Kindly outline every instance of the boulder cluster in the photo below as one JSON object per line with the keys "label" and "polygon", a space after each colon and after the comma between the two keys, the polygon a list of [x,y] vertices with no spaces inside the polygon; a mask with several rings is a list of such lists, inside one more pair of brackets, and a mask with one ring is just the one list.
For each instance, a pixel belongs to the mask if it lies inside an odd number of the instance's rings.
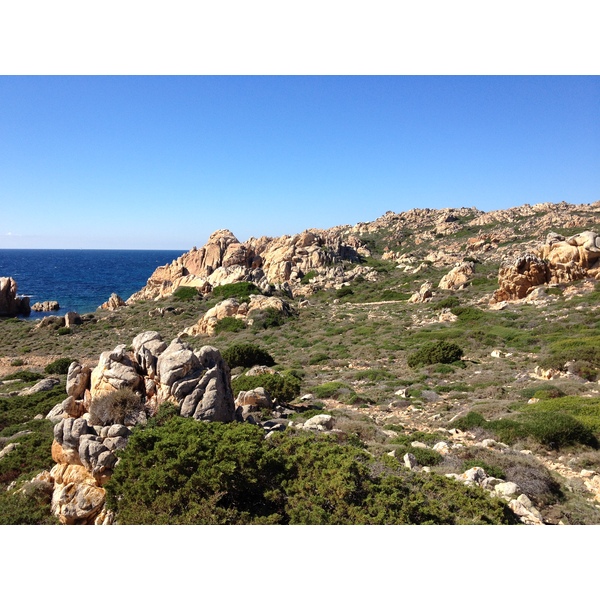
{"label": "boulder cluster", "polygon": [[[204,246],[199,249],[194,248],[171,263],[156,269],[144,288],[130,297],[128,302],[144,299],[154,299],[170,295],[179,287],[190,286],[207,292],[216,286],[243,281],[254,282],[261,290],[267,290],[270,286],[287,284],[288,288],[298,288],[303,285],[302,278],[310,272],[321,275],[343,260],[359,262],[360,256],[371,255],[364,243],[355,236],[343,237],[334,231],[309,230],[293,236],[250,238],[246,243],[240,243],[231,231],[225,229],[214,232]],[[345,279],[351,279],[354,274],[349,274]]]}
{"label": "boulder cluster", "polygon": [[585,231],[567,238],[555,233],[548,234],[545,243],[534,251],[506,261],[501,267],[498,275],[499,289],[495,291],[492,299],[493,303],[523,299],[537,287],[546,284],[560,284],[587,278],[600,279],[600,235],[592,231]]}
{"label": "boulder cluster", "polygon": [[113,518],[104,508],[105,493],[102,486],[109,479],[118,460],[115,451],[125,447],[133,428],[155,414],[160,404],[170,402],[178,406],[181,415],[199,420],[229,422],[235,420],[235,408],[229,368],[216,348],[207,345],[196,351],[177,337],[168,346],[157,332],[147,331],[134,338],[131,352],[123,345],[102,354],[95,368],[74,361],[69,368],[66,387],[67,397],[46,416],[55,423],[52,456],[57,465],[49,472],[44,472],[36,478],[53,486],[52,510],[63,524],[108,523]]}

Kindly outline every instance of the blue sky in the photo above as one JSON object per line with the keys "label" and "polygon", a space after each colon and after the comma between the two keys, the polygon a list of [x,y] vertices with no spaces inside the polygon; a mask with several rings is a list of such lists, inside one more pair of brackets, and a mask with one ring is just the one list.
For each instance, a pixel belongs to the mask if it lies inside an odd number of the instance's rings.
{"label": "blue sky", "polygon": [[130,248],[183,249],[202,245],[213,230],[228,227],[242,241],[251,236],[291,234],[310,228],[372,220],[389,210],[473,206],[485,211],[541,202],[589,203],[600,199],[600,77],[358,76],[276,77],[268,76],[34,77],[2,76],[0,84],[0,248]]}

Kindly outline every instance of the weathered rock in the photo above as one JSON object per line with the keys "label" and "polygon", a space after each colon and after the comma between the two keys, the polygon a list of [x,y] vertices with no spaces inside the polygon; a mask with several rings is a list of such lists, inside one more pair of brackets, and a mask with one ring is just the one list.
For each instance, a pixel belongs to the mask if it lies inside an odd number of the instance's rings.
{"label": "weathered rock", "polygon": [[540,258],[532,254],[525,254],[512,261],[503,264],[500,269],[498,277],[499,289],[494,292],[493,297],[493,301],[497,302],[520,299],[525,297],[534,287],[548,283],[550,276],[548,265]]}
{"label": "weathered rock", "polygon": [[411,453],[406,453],[403,457],[403,461],[405,465],[407,468],[412,470],[417,468],[418,466],[418,462],[415,456]]}
{"label": "weathered rock", "polygon": [[12,277],[0,277],[0,316],[6,316],[29,315],[31,311],[29,303],[29,297],[21,297],[17,296],[17,283]]}
{"label": "weathered rock", "polygon": [[473,262],[463,262],[452,269],[440,280],[438,287],[442,289],[455,290],[459,290],[465,288],[469,284],[475,273],[475,266]]}
{"label": "weathered rock", "polygon": [[75,326],[82,325],[83,321],[81,317],[76,311],[70,311],[65,314],[65,326],[70,328]]}
{"label": "weathered rock", "polygon": [[60,383],[60,380],[53,378],[45,378],[36,383],[35,385],[30,388],[25,389],[19,392],[19,396],[28,396],[39,392],[46,391],[50,390]]}
{"label": "weathered rock", "polygon": [[409,299],[409,303],[422,303],[427,301],[432,298],[432,286],[431,282],[424,282],[421,286],[418,292],[415,292]]}
{"label": "weathered rock", "polygon": [[160,402],[172,401],[180,405],[180,415],[187,417],[192,417],[198,420],[229,422],[235,420],[235,409],[229,368],[216,348],[209,346],[202,347],[196,354],[189,345],[176,338],[160,356],[157,365],[157,378],[159,382],[158,396]]}
{"label": "weathered rock", "polygon": [[167,344],[163,340],[159,333],[155,331],[147,331],[140,334],[133,339],[132,345],[136,361],[140,366],[144,374],[152,378],[156,375],[156,366],[159,355],[167,348]]}
{"label": "weathered rock", "polygon": [[85,390],[89,387],[91,374],[91,368],[76,361],[75,361],[70,364],[67,375],[66,390],[68,396],[72,396],[76,400],[82,399],[84,395]]}
{"label": "weathered rock", "polygon": [[54,466],[50,473],[54,481],[54,489],[51,506],[53,514],[58,517],[62,524],[92,524],[97,516],[103,510],[105,499],[105,490],[97,485],[95,479],[82,465],[59,465]]}
{"label": "weathered rock", "polygon": [[44,328],[49,327],[54,327],[56,328],[65,326],[65,318],[56,316],[47,316],[42,318],[36,326],[36,329]]}
{"label": "weathered rock", "polygon": [[327,431],[333,429],[334,423],[334,419],[331,415],[322,414],[316,415],[310,418],[303,424],[303,428],[309,430],[323,431]]}
{"label": "weathered rock", "polygon": [[9,443],[1,450],[0,451],[0,459],[4,458],[6,456],[13,451],[19,446],[19,443]]}
{"label": "weathered rock", "polygon": [[433,446],[433,450],[437,452],[442,455],[448,455],[450,452],[450,448],[449,446],[446,442],[442,441],[437,443]]}
{"label": "weathered rock", "polygon": [[247,391],[240,391],[235,401],[236,408],[240,406],[253,406],[259,408],[272,408],[273,404],[269,394],[262,386],[255,389]]}
{"label": "weathered rock", "polygon": [[530,499],[526,495],[522,494],[517,498],[509,501],[509,506],[514,513],[518,515],[523,523],[535,525],[543,525],[542,516],[540,512],[534,507]]}
{"label": "weathered rock", "polygon": [[123,306],[126,306],[126,302],[117,294],[113,292],[107,301],[102,304],[99,308],[105,310],[114,311],[118,309]]}
{"label": "weathered rock", "polygon": [[119,345],[112,351],[102,353],[98,364],[91,373],[91,386],[90,390],[92,399],[112,393],[123,388],[128,388],[135,391],[144,389],[143,383],[143,379],[137,371],[136,365],[128,355],[124,345]]}
{"label": "weathered rock", "polygon": [[520,493],[520,488],[516,483],[512,482],[503,482],[495,485],[494,490],[498,495],[505,498],[509,498],[515,496]]}
{"label": "weathered rock", "polygon": [[58,301],[45,301],[43,302],[36,302],[31,306],[31,310],[37,312],[47,312],[56,311],[60,309],[60,305],[59,305]]}

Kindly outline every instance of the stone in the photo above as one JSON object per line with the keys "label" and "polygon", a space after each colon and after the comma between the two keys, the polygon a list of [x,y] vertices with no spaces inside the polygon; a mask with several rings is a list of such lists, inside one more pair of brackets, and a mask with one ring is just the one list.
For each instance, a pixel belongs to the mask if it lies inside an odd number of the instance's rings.
{"label": "stone", "polygon": [[548,283],[550,278],[549,269],[546,262],[537,256],[529,253],[520,256],[513,260],[505,263],[500,267],[498,277],[499,289],[495,291],[492,298],[494,302],[517,300],[525,297],[534,287]]}
{"label": "stone", "polygon": [[411,441],[411,446],[417,448],[427,448],[427,445],[422,442],[418,441],[413,441],[412,443]]}
{"label": "stone", "polygon": [[155,331],[146,331],[136,336],[133,340],[132,345],[135,358],[143,373],[147,376],[153,378],[156,374],[157,363],[159,355],[167,349],[167,344],[163,340],[159,333]]}
{"label": "stone", "polygon": [[403,457],[403,461],[405,465],[408,469],[415,470],[418,466],[418,462],[415,456],[411,453],[406,453]]}
{"label": "stone", "polygon": [[82,399],[85,391],[90,386],[91,370],[90,366],[82,365],[76,361],[75,361],[70,364],[67,375],[66,390],[68,396],[72,396],[75,400]]}
{"label": "stone", "polygon": [[322,414],[316,415],[310,418],[303,424],[303,428],[309,430],[323,431],[327,431],[333,429],[334,423],[334,419],[331,415]]}
{"label": "stone", "polygon": [[516,483],[512,482],[503,482],[495,485],[494,490],[497,494],[505,498],[509,498],[515,496],[520,493],[520,488]]}
{"label": "stone", "polygon": [[461,290],[468,286],[475,273],[475,266],[473,262],[464,262],[457,265],[444,276],[443,276],[438,285],[439,289],[456,290]]}
{"label": "stone", "polygon": [[235,401],[236,407],[241,406],[253,406],[259,408],[266,408],[270,409],[274,407],[269,393],[263,387],[259,387],[255,389],[247,391],[240,391]]}
{"label": "stone", "polygon": [[74,311],[69,311],[64,315],[65,321],[65,326],[71,328],[75,326],[81,325],[83,324],[83,320],[79,314]]}
{"label": "stone", "polygon": [[56,301],[46,301],[42,302],[36,302],[31,306],[31,310],[35,312],[47,312],[56,311],[60,309],[60,304]]}
{"label": "stone", "polygon": [[61,382],[60,380],[53,378],[46,378],[41,380],[31,387],[21,391],[18,395],[21,396],[28,396],[40,392],[44,391],[48,391],[52,389]]}
{"label": "stone", "polygon": [[0,459],[4,458],[7,455],[16,449],[19,445],[19,443],[9,443],[1,450],[0,451]]}
{"label": "stone", "polygon": [[7,316],[11,317],[19,315],[28,316],[31,311],[29,303],[29,297],[21,297],[17,296],[17,283],[12,277],[0,277],[0,316]]}
{"label": "stone", "polygon": [[440,441],[433,446],[433,450],[437,452],[442,455],[447,455],[450,453],[450,449],[449,445],[445,442],[444,441]]}
{"label": "stone", "polygon": [[422,303],[427,301],[431,299],[433,295],[432,292],[432,286],[431,282],[424,282],[421,286],[419,291],[414,293],[409,299],[409,303]]}
{"label": "stone", "polygon": [[118,390],[128,388],[134,391],[144,389],[143,379],[138,372],[136,365],[127,353],[125,345],[119,345],[112,351],[103,352],[100,356],[99,363],[91,372],[91,385],[90,389],[92,400],[98,397],[113,393]]}
{"label": "stone", "polygon": [[117,294],[113,292],[107,301],[102,304],[99,308],[104,310],[113,311],[118,310],[121,306],[126,306],[126,302]]}

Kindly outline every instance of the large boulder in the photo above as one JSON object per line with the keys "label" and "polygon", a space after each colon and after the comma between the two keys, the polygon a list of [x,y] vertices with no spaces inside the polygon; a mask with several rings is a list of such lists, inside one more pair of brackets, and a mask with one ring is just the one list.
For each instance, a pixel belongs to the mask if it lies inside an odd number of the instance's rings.
{"label": "large boulder", "polygon": [[438,287],[442,289],[453,290],[459,290],[468,286],[475,273],[475,266],[473,262],[467,262],[469,261],[458,264],[446,274],[440,281]]}
{"label": "large boulder", "polygon": [[47,312],[56,311],[60,309],[60,305],[59,305],[58,301],[45,301],[43,302],[36,302],[31,306],[31,310],[37,312]]}
{"label": "large boulder", "polygon": [[117,294],[113,292],[107,301],[102,304],[99,308],[111,311],[115,311],[121,307],[126,305],[125,301]]}
{"label": "large boulder", "polygon": [[140,334],[133,339],[132,345],[135,358],[143,373],[152,379],[156,374],[156,367],[159,355],[167,348],[167,344],[162,339],[159,333],[155,331],[147,331]]}
{"label": "large boulder", "polygon": [[509,300],[517,300],[525,297],[535,287],[547,283],[550,277],[550,273],[547,263],[537,256],[529,253],[518,257],[515,261],[505,262],[500,268],[498,277],[499,289],[493,293],[493,301],[498,302]]}
{"label": "large boulder", "polygon": [[91,368],[86,365],[81,365],[79,362],[75,361],[70,364],[67,375],[66,390],[67,395],[72,397],[76,400],[82,399],[86,390],[90,385]]}
{"label": "large boulder", "polygon": [[99,396],[107,395],[123,388],[129,388],[132,390],[144,390],[143,379],[138,372],[136,363],[131,359],[126,350],[126,345],[119,345],[112,351],[102,353],[98,364],[93,370],[91,374],[91,392],[92,400]]}
{"label": "large boulder", "polygon": [[6,316],[29,315],[31,311],[29,303],[29,297],[17,297],[17,283],[12,277],[0,277],[0,316]]}

